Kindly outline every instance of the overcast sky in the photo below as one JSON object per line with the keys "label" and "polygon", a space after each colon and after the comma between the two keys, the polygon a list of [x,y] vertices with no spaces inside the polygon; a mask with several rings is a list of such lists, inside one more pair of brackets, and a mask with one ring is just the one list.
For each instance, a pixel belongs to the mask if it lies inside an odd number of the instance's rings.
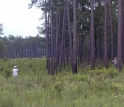
{"label": "overcast sky", "polygon": [[41,21],[39,21],[40,16],[42,16],[42,13],[40,9],[36,9],[34,6],[32,9],[28,9],[28,4],[29,4],[31,0],[0,0],[0,23],[3,23],[4,29],[3,28],[4,32],[4,35],[9,36],[7,35],[11,34],[15,36],[17,36],[17,35],[25,37],[26,36],[36,36],[38,32],[37,29],[37,25],[38,27],[41,23]]}

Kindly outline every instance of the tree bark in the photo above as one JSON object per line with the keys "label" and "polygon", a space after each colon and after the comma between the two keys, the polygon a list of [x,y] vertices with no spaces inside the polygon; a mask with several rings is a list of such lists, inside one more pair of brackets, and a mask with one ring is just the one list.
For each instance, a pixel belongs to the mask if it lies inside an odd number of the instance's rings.
{"label": "tree bark", "polygon": [[108,68],[108,30],[107,32],[108,26],[108,0],[105,0],[105,15],[104,28],[104,62],[105,68],[109,69]]}
{"label": "tree bark", "polygon": [[118,67],[119,71],[122,71],[122,44],[123,34],[123,30],[122,32],[123,28],[122,24],[123,20],[123,11],[122,0],[118,0],[118,44],[117,51],[118,63]]}
{"label": "tree bark", "polygon": [[77,0],[73,0],[73,63],[72,68],[73,74],[77,74],[77,5],[76,7],[77,3]]}
{"label": "tree bark", "polygon": [[113,22],[112,17],[112,0],[110,0],[110,23],[111,35],[111,60],[113,60],[114,56],[114,46],[113,43],[114,45],[113,40],[113,25],[112,20]]}
{"label": "tree bark", "polygon": [[95,69],[95,47],[94,44],[95,46],[94,42],[95,44],[94,35],[94,0],[91,0],[91,69]]}
{"label": "tree bark", "polygon": [[67,12],[65,13],[67,13],[67,17],[68,27],[69,41],[70,53],[70,62],[72,66],[72,32],[71,28],[70,19],[69,9],[68,0],[66,0],[66,8]]}

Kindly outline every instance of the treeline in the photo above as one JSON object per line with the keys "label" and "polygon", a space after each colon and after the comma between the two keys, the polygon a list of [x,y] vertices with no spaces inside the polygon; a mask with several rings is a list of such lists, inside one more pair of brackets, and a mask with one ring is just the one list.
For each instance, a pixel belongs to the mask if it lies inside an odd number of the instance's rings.
{"label": "treeline", "polygon": [[41,37],[39,36],[33,37],[31,36],[23,38],[24,37],[18,36],[9,35],[9,36],[0,37],[0,59],[9,58],[34,58],[38,57],[36,58],[42,57],[46,55],[45,41],[45,37]]}
{"label": "treeline", "polygon": [[122,71],[122,64],[124,57],[123,52],[124,54],[123,41],[123,25],[124,27],[123,20],[123,15],[124,11],[123,8],[123,4],[124,4],[122,0],[42,0],[44,1],[38,0],[31,0],[29,7],[35,6],[43,11],[45,20],[44,25],[44,31],[41,27],[41,32],[46,34],[46,50],[47,62],[48,74],[52,74],[56,73],[61,70],[62,67],[64,67],[70,63],[72,67],[72,71],[74,74],[77,73],[77,67],[78,63],[83,64],[84,61],[89,62],[87,63],[91,64],[91,69],[95,69],[96,63],[95,63],[97,59],[99,59],[104,62],[104,66],[108,69],[108,60],[112,60],[116,55],[118,59],[118,65],[119,71]]}

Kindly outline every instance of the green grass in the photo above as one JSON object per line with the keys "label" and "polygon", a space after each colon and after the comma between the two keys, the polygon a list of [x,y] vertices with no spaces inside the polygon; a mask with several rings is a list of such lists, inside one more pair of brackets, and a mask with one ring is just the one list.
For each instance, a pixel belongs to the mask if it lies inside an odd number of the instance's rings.
{"label": "green grass", "polygon": [[[70,67],[68,67],[60,72],[56,75],[52,76],[47,74],[46,66],[45,62],[46,62],[45,58],[40,59],[36,58],[34,59],[9,59],[6,61],[0,61],[0,107],[124,107],[124,101],[123,103],[124,97],[124,73],[122,72],[120,73],[115,69],[111,66],[107,71],[104,67],[98,67],[94,70],[90,70],[90,66],[85,66],[78,68],[78,73],[77,75],[73,75],[71,71]],[[12,74],[12,69],[15,64],[19,69],[19,74],[17,77],[13,77]]]}

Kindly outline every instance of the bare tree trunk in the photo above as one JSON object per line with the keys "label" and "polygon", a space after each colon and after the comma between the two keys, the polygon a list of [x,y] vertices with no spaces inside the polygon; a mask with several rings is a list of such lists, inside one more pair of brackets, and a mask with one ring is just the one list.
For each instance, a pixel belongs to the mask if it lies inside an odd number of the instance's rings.
{"label": "bare tree trunk", "polygon": [[67,17],[68,27],[69,41],[70,53],[70,60],[72,66],[72,34],[70,20],[70,16],[69,12],[70,14],[69,9],[68,0],[66,0],[66,8],[67,12],[65,13],[67,13]]}
{"label": "bare tree trunk", "polygon": [[113,60],[114,56],[114,46],[113,43],[114,45],[113,40],[113,29],[112,16],[112,0],[110,0],[110,23],[111,35],[111,60]]}
{"label": "bare tree trunk", "polygon": [[95,50],[95,47],[94,44],[95,46],[94,42],[95,44],[94,37],[94,0],[91,0],[91,69],[95,69],[95,52],[94,54]]}
{"label": "bare tree trunk", "polygon": [[48,32],[48,24],[47,13],[47,9],[46,0],[45,1],[45,21],[46,35],[46,55],[47,61],[46,65],[47,63],[48,74],[50,74],[50,69],[49,62],[50,64],[49,59],[49,46],[48,42],[49,44],[48,39],[49,39]]}
{"label": "bare tree trunk", "polygon": [[119,71],[122,71],[122,40],[123,36],[122,38],[123,34],[122,32],[123,28],[122,24],[123,20],[123,8],[122,3],[123,5],[122,0],[118,0],[118,46],[117,51],[118,49],[117,53],[118,52],[117,54],[118,58],[118,67]]}
{"label": "bare tree trunk", "polygon": [[[54,51],[54,40],[53,27],[54,29],[53,20],[53,11],[51,9],[51,15],[50,19],[51,27],[50,25],[51,31],[51,52],[49,53],[51,53],[50,66],[51,70],[50,68],[50,74],[54,75],[54,53],[53,55]],[[52,9],[53,4],[53,0],[50,0],[50,6]]]}
{"label": "bare tree trunk", "polygon": [[77,3],[76,4],[77,0],[73,0],[73,63],[72,68],[73,74],[77,74],[77,7],[76,5]]}
{"label": "bare tree trunk", "polygon": [[57,75],[57,70],[59,62],[58,47],[59,44],[58,43],[59,31],[59,18],[58,11],[57,9],[56,18],[56,52],[55,56],[56,54],[55,58],[56,56],[55,67],[56,73]]}
{"label": "bare tree trunk", "polygon": [[66,25],[65,27],[66,23],[66,10],[64,6],[63,16],[63,20],[62,31],[62,35],[61,46],[60,57],[60,61],[59,70],[61,70],[63,61],[64,47],[65,33],[65,29]]}
{"label": "bare tree trunk", "polygon": [[108,25],[108,2],[109,1],[105,0],[105,17],[104,30],[104,64],[107,69],[108,67],[108,31],[107,33]]}

